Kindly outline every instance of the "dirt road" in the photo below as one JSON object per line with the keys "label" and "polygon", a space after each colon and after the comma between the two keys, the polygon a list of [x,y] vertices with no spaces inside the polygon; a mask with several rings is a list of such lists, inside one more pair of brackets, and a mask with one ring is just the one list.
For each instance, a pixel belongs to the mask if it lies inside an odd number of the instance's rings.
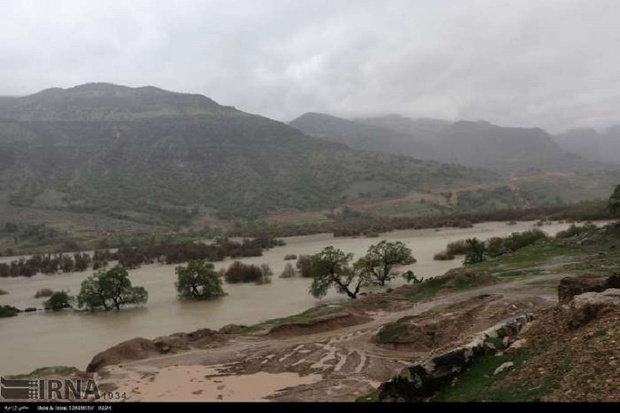
{"label": "dirt road", "polygon": [[146,400],[237,401],[267,400],[290,401],[352,401],[374,389],[377,385],[427,353],[413,350],[408,346],[377,345],[376,336],[383,326],[403,318],[416,316],[430,320],[448,316],[452,321],[466,313],[468,317],[458,333],[460,340],[466,340],[471,332],[483,330],[507,315],[554,305],[557,301],[554,283],[567,274],[549,274],[440,296],[429,301],[407,305],[406,309],[394,312],[380,311],[365,311],[369,321],[361,324],[315,333],[301,334],[297,331],[286,334],[238,335],[216,348],[189,351],[177,354],[161,356],[104,368],[100,373],[99,384],[126,394],[128,401]]}

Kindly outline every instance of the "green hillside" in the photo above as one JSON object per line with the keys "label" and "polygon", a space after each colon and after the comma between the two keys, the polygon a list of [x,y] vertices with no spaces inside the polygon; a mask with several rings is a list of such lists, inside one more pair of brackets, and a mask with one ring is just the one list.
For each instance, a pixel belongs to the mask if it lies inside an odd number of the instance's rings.
{"label": "green hillside", "polygon": [[186,224],[201,217],[252,218],[271,212],[331,208],[354,199],[396,196],[413,191],[423,191],[437,186],[446,187],[480,182],[496,178],[486,171],[399,156],[350,150],[343,145],[311,138],[282,123],[222,106],[203,96],[174,93],[150,87],[136,89],[106,84],[89,84],[69,89],[52,89],[23,98],[5,99],[0,107],[0,206],[14,216],[5,216],[4,220],[19,219],[15,211],[26,210],[36,218],[36,211],[60,211],[92,214],[157,225]]}

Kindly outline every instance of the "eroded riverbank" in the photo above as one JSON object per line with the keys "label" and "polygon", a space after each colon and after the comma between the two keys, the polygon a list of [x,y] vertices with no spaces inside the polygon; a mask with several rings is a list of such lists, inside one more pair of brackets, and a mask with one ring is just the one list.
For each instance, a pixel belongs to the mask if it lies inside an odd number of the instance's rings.
{"label": "eroded riverbank", "polygon": [[[469,237],[488,238],[533,228],[534,222],[523,222],[513,226],[502,223],[482,223],[466,229],[451,228],[395,231],[376,238],[334,238],[328,234],[286,238],[287,245],[269,250],[261,257],[240,259],[245,263],[268,264],[274,271],[273,283],[265,285],[224,285],[227,296],[211,302],[185,303],[176,300],[174,266],[154,264],[130,271],[132,282],[149,290],[149,302],[145,307],[116,312],[89,314],[68,311],[56,314],[40,313],[22,314],[17,317],[0,320],[0,328],[3,337],[0,343],[0,374],[13,374],[27,372],[42,366],[59,365],[73,365],[84,369],[94,354],[120,342],[138,336],[149,338],[203,328],[217,329],[227,324],[252,324],[300,312],[319,303],[335,302],[347,299],[332,292],[322,300],[317,300],[308,295],[309,279],[280,279],[276,276],[282,271],[286,263],[283,259],[286,254],[314,254],[327,245],[333,245],[359,257],[369,246],[383,239],[404,241],[419,261],[411,268],[422,277],[434,277],[461,265],[461,260],[433,261],[433,255],[444,248],[448,242]],[[2,297],[2,303],[24,308],[31,306],[41,307],[41,301],[33,298],[36,291],[42,288],[65,289],[76,295],[80,284],[91,272],[48,276],[40,275],[30,278],[0,279],[0,287],[10,293]],[[569,224],[553,224],[542,228],[551,235],[566,228]],[[228,260],[215,265],[219,267],[230,265]],[[402,284],[398,280],[393,286]]]}

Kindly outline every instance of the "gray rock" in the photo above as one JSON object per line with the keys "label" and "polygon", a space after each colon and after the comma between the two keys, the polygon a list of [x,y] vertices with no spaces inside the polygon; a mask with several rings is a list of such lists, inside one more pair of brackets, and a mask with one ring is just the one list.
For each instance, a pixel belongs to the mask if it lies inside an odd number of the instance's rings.
{"label": "gray rock", "polygon": [[505,362],[496,368],[493,374],[494,376],[514,366],[514,363],[512,362]]}

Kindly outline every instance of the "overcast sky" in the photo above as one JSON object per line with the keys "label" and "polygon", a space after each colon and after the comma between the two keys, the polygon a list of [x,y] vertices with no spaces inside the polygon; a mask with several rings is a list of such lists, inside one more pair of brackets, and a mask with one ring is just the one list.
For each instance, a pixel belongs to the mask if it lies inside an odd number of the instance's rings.
{"label": "overcast sky", "polygon": [[311,110],[350,117],[394,113],[450,119],[488,120],[503,125],[541,126],[553,132],[574,127],[590,126],[599,128],[620,122],[620,0],[221,0],[0,0],[0,95],[24,95],[50,87],[68,87],[87,82],[111,82],[132,86],[153,85],[171,90],[205,94],[224,105],[286,121]]}

